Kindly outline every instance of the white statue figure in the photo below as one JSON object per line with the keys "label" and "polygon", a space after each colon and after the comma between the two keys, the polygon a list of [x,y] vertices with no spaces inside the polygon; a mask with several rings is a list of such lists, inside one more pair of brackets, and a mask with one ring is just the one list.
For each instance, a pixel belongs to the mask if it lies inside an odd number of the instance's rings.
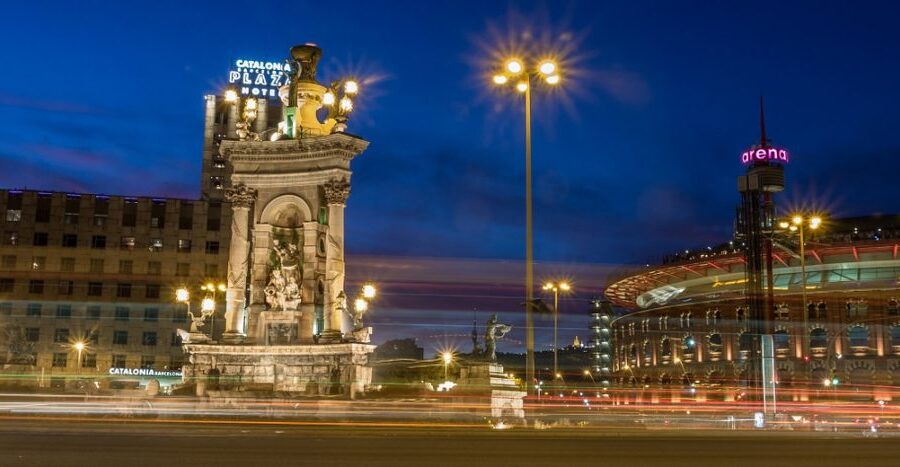
{"label": "white statue figure", "polygon": [[270,309],[282,311],[289,310],[295,310],[299,307],[301,300],[301,292],[298,278],[299,274],[299,250],[296,245],[275,240],[273,250],[278,259],[276,264],[274,264],[269,281],[264,290],[266,302]]}

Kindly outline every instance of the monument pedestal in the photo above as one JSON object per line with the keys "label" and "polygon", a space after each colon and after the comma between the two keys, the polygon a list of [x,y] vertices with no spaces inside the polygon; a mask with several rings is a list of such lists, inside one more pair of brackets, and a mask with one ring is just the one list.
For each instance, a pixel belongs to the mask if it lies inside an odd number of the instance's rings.
{"label": "monument pedestal", "polygon": [[514,379],[505,374],[503,366],[494,362],[474,362],[465,364],[460,368],[460,379],[457,387],[453,390],[473,396],[490,396],[490,417],[496,419],[525,419],[524,404],[524,398],[527,393],[521,389]]}
{"label": "monument pedestal", "polygon": [[188,384],[195,384],[198,390],[215,386],[224,391],[266,391],[313,395],[344,395],[354,398],[365,391],[372,381],[372,368],[368,366],[368,356],[376,349],[374,345],[358,343],[303,345],[228,345],[194,344],[184,344],[184,350],[189,362],[183,368],[183,381]]}

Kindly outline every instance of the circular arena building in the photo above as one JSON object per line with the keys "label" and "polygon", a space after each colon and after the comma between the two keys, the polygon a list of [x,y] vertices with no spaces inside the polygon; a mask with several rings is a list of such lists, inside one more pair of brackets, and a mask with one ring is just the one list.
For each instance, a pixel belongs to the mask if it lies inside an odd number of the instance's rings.
{"label": "circular arena building", "polygon": [[[778,400],[797,401],[843,399],[887,401],[900,396],[900,226],[900,215],[828,220],[818,230],[806,232],[805,263],[800,260],[798,237],[789,233],[774,239],[773,274],[774,311],[767,326],[773,334],[777,392]],[[612,321],[613,379],[636,401],[647,403],[677,402],[681,400],[708,401],[740,401],[748,378],[751,340],[743,253],[732,243],[669,257],[660,265],[633,272],[614,281],[605,292],[608,300],[625,311]]]}

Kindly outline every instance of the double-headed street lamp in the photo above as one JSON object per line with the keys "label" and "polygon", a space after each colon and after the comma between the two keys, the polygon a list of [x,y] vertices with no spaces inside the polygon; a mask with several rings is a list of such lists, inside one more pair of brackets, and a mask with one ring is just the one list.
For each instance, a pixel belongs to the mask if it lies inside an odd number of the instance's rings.
{"label": "double-headed street lamp", "polygon": [[822,217],[814,215],[808,217],[801,214],[796,214],[791,217],[790,221],[783,221],[778,224],[781,229],[787,229],[788,232],[799,232],[799,250],[801,270],[801,286],[803,326],[803,334],[808,336],[808,321],[807,286],[806,261],[805,248],[805,228],[807,227],[812,230],[818,229],[822,223]]}
{"label": "double-headed street lamp", "polygon": [[499,86],[512,84],[519,93],[524,94],[525,126],[525,187],[526,209],[526,252],[525,294],[526,328],[526,387],[533,385],[535,369],[534,356],[534,328],[532,308],[534,299],[533,280],[533,244],[532,193],[532,167],[531,160],[532,156],[531,137],[531,92],[533,84],[543,82],[551,86],[560,84],[560,76],[557,63],[550,59],[543,59],[536,61],[526,61],[516,57],[507,59],[503,64],[501,70],[493,76],[493,83]]}
{"label": "double-headed street lamp", "polygon": [[571,287],[569,283],[564,281],[559,282],[548,282],[543,285],[543,291],[552,291],[554,298],[554,322],[553,345],[553,353],[554,367],[553,371],[554,375],[559,375],[558,364],[558,330],[559,308],[559,296],[561,291],[563,293],[571,291]]}
{"label": "double-headed street lamp", "polygon": [[217,284],[212,282],[208,282],[205,284],[201,285],[200,289],[208,293],[208,295],[201,303],[201,309],[206,315],[207,313],[211,316],[210,327],[210,337],[214,339],[215,333],[214,334],[215,327],[215,318],[216,298],[217,292],[224,292],[228,289],[225,283],[221,282]]}

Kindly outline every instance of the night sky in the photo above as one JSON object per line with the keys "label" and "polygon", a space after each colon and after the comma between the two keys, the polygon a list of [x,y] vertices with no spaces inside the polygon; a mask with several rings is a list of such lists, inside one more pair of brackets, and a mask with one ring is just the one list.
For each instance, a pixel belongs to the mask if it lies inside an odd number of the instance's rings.
{"label": "night sky", "polygon": [[[535,255],[551,273],[569,274],[580,267],[652,263],[671,251],[730,239],[740,153],[758,140],[758,97],[766,96],[769,137],[792,152],[782,206],[823,208],[833,217],[897,211],[898,179],[895,159],[900,150],[900,63],[897,58],[899,4],[892,2],[629,2],[346,1],[324,5],[320,2],[77,2],[14,2],[5,6],[0,51],[0,186],[194,198],[198,196],[204,95],[222,90],[233,59],[282,60],[294,43],[315,42],[325,50],[318,74],[323,81],[352,72],[366,80],[349,130],[373,142],[367,152],[354,162],[354,185],[347,212],[347,250],[361,257],[461,257],[502,263],[523,257],[522,107],[515,96],[490,90],[491,55],[509,45],[541,44],[563,53],[563,89],[535,96]],[[582,281],[582,290],[600,291],[600,282]]]}

